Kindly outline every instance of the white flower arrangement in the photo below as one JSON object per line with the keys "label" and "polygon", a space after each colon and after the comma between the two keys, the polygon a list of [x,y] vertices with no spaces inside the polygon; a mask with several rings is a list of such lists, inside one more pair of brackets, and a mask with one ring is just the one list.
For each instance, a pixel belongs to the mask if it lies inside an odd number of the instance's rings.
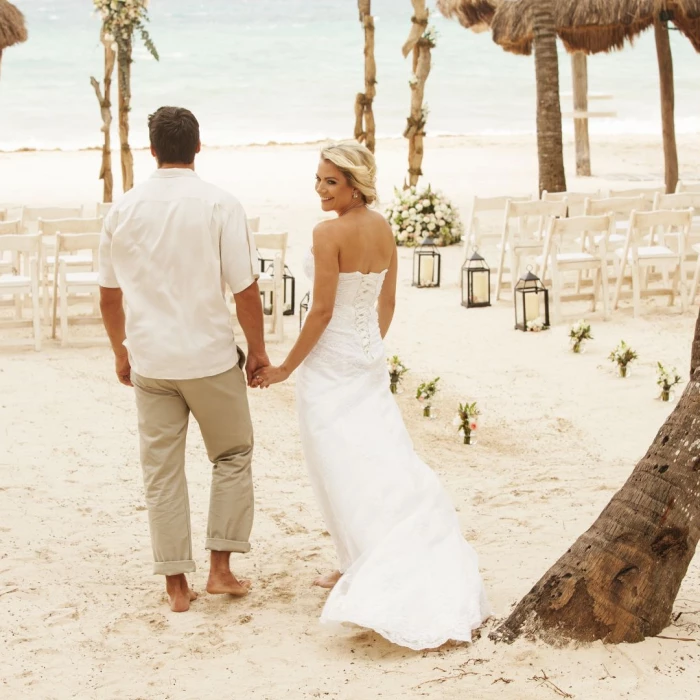
{"label": "white flower arrangement", "polygon": [[158,53],[145,27],[145,23],[148,22],[148,8],[149,0],[93,0],[93,4],[102,17],[105,34],[105,40],[115,42],[118,46],[123,42],[129,42],[135,30],[139,31],[146,47],[153,57],[158,59]]}
{"label": "white flower arrangement", "polygon": [[436,46],[439,33],[433,25],[429,25],[426,29],[421,38],[423,40],[429,44],[432,49]]}
{"label": "white flower arrangement", "polygon": [[527,322],[526,329],[527,327],[527,331],[534,332],[538,332],[542,331],[545,327],[545,321],[541,316]]}
{"label": "white flower arrangement", "polygon": [[623,378],[627,376],[627,366],[633,361],[638,359],[637,353],[622,339],[619,344],[609,355],[609,360],[617,364],[619,375]]}
{"label": "white flower arrangement", "polygon": [[432,237],[436,245],[443,246],[458,243],[461,239],[463,232],[463,224],[456,209],[441,191],[433,190],[429,186],[420,190],[413,186],[405,190],[395,189],[395,197],[385,210],[385,215],[391,225],[397,245],[414,246],[419,245],[425,237]]}
{"label": "white flower arrangement", "polygon": [[682,378],[675,367],[665,367],[661,362],[657,362],[657,383],[661,389],[661,393],[660,397],[662,401],[669,401],[671,389],[682,381]]}
{"label": "white flower arrangement", "polygon": [[589,323],[584,320],[579,320],[571,326],[569,334],[570,341],[572,345],[572,349],[574,353],[580,353],[584,341],[593,339],[591,332],[591,327]]}

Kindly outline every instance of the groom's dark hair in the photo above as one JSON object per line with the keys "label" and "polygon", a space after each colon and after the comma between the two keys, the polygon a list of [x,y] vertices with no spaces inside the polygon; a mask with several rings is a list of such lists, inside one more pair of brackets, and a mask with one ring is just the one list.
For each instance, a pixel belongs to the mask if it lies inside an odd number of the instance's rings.
{"label": "groom's dark hair", "polygon": [[193,113],[184,108],[168,106],[161,107],[148,117],[148,122],[150,142],[159,164],[189,164],[193,162],[200,143],[199,124]]}

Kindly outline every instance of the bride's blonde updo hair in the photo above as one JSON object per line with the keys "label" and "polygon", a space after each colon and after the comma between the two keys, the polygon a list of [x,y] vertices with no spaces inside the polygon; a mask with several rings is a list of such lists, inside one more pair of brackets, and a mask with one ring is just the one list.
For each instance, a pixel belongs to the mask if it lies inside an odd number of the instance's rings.
{"label": "bride's blonde updo hair", "polygon": [[376,182],[376,164],[374,156],[370,150],[356,141],[349,140],[329,144],[323,147],[320,154],[321,158],[334,164],[346,178],[350,186],[358,191],[366,204],[371,205],[377,201]]}

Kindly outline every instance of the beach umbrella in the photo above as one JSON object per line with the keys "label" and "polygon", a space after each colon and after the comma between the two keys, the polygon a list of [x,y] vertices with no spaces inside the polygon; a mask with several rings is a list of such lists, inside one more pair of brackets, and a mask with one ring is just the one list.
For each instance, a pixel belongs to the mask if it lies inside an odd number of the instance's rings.
{"label": "beach umbrella", "polygon": [[[537,92],[537,135],[539,174],[539,191],[558,192],[566,190],[563,150],[562,125],[559,89],[559,71],[553,10],[555,0],[533,0],[528,9],[533,35],[531,43],[535,48],[535,65]],[[444,16],[457,19],[463,26],[479,32],[494,23],[500,11],[506,6],[520,5],[516,0],[438,0],[437,7]]]}
{"label": "beach umbrella", "polygon": [[[551,0],[556,31],[568,51],[573,53],[592,54],[620,49],[647,29],[654,28],[659,69],[666,183],[667,191],[674,192],[678,178],[678,167],[674,117],[673,63],[668,31],[670,21],[691,43],[696,51],[700,51],[700,0]],[[480,3],[475,0],[439,0],[438,6],[444,6],[449,16],[454,16],[463,24],[476,15],[491,25],[493,40],[506,50],[520,54],[530,54],[535,38],[533,18],[535,9],[542,0],[489,0],[491,12],[482,8],[477,14],[476,9]]]}
{"label": "beach umbrella", "polygon": [[25,41],[28,37],[23,14],[12,4],[4,0],[0,0],[0,62],[1,64],[3,49]]}

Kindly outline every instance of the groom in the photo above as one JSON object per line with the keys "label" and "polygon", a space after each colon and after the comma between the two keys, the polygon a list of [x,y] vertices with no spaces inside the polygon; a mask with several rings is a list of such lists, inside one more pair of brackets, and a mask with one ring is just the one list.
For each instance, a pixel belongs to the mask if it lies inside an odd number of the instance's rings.
{"label": "groom", "polygon": [[[151,150],[159,167],[148,180],[125,194],[105,217],[100,247],[99,279],[102,317],[115,355],[117,376],[122,384],[134,386],[140,439],[140,449],[154,560],[154,573],[165,575],[170,608],[184,613],[196,597],[185,576],[196,569],[192,551],[189,502],[185,472],[185,442],[190,411],[198,422],[213,469],[206,546],[211,552],[208,593],[246,595],[251,583],[234,577],[229,564],[231,552],[247,553],[253,518],[253,488],[251,470],[253,435],[246,391],[254,371],[270,364],[264,346],[262,307],[258,288],[256,250],[243,208],[233,196],[199,179],[194,170],[194,159],[200,148],[199,124],[190,110],[162,106],[148,120]],[[238,320],[247,340],[248,357],[243,374],[244,354],[236,345],[224,293],[226,284],[233,292]]]}

